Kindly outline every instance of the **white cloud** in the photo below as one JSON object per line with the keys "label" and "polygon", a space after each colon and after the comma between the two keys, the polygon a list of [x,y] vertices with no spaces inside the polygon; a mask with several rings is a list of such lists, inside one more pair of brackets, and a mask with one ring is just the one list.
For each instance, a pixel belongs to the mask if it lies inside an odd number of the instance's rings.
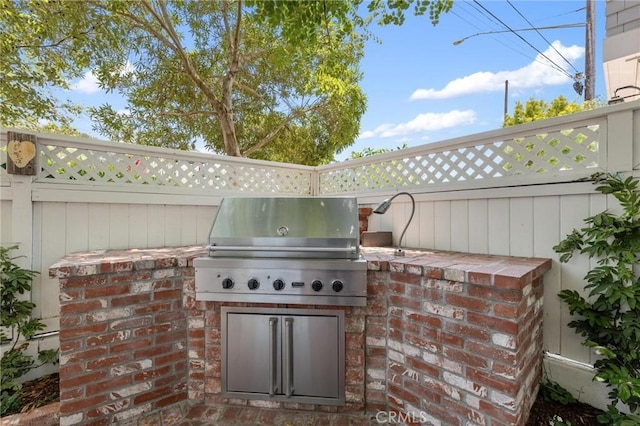
{"label": "white cloud", "polygon": [[127,61],[123,67],[119,71],[121,76],[126,76],[131,74],[135,72],[135,68],[133,64],[129,61]]}
{"label": "white cloud", "polygon": [[98,80],[92,71],[88,71],[81,80],[71,85],[70,88],[71,90],[81,92],[81,93],[92,94],[97,92],[101,90],[98,84]]}
{"label": "white cloud", "polygon": [[476,113],[472,110],[458,111],[460,110],[453,110],[446,113],[428,113],[420,114],[408,122],[399,124],[395,124],[387,123],[379,126],[373,130],[369,130],[361,133],[358,139],[361,140],[376,137],[386,138],[399,136],[403,136],[428,131],[433,131],[463,125],[468,125],[476,122]]}
{"label": "white cloud", "polygon": [[[516,70],[493,72],[479,72],[451,81],[441,90],[431,88],[427,89],[418,89],[412,93],[410,100],[431,99],[444,99],[478,93],[500,91],[504,90],[504,81],[509,80],[509,87],[515,90],[522,89],[530,89],[544,86],[565,84],[571,81],[569,77],[555,68],[543,55],[539,54],[535,61],[524,67]],[[550,46],[543,54],[557,65],[569,67],[558,53],[559,51],[571,64],[584,55],[584,48],[576,45],[568,47],[562,45],[560,41],[554,41],[552,44],[555,50]],[[566,70],[569,74],[573,74],[570,70]]]}
{"label": "white cloud", "polygon": [[[92,71],[89,71],[85,73],[84,77],[75,83],[71,84],[70,87],[71,90],[76,91],[87,94],[92,94],[101,91],[98,79]],[[113,73],[119,73],[120,76],[126,76],[130,75],[133,79],[132,73],[135,71],[135,67],[128,60],[119,70]]]}

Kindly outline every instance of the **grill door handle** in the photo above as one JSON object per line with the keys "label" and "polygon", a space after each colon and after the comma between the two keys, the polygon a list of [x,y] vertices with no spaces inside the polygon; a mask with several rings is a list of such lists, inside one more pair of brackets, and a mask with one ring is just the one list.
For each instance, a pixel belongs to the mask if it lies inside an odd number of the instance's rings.
{"label": "grill door handle", "polygon": [[285,367],[284,382],[284,389],[286,397],[289,398],[293,395],[293,355],[292,351],[293,329],[292,331],[293,323],[293,318],[285,318],[284,351],[284,363]]}
{"label": "grill door handle", "polygon": [[278,390],[277,386],[277,329],[278,319],[275,317],[271,317],[269,320],[269,396],[273,397]]}

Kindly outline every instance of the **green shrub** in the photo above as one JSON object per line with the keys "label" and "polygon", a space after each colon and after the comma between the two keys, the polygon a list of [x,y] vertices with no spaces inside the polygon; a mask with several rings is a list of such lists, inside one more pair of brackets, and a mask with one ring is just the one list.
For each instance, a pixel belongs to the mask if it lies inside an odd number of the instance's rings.
{"label": "green shrub", "polygon": [[543,396],[546,400],[553,401],[557,402],[563,405],[567,405],[569,404],[576,403],[577,401],[570,392],[563,387],[558,383],[552,380],[546,379],[541,384],[541,391]]}
{"label": "green shrub", "polygon": [[[0,276],[1,280],[0,295],[0,334],[0,340],[9,346],[0,359],[0,416],[14,410],[21,405],[21,385],[20,378],[33,369],[45,364],[57,362],[57,350],[44,350],[38,352],[38,363],[26,352],[29,346],[28,340],[45,327],[41,321],[31,318],[31,314],[36,304],[26,300],[20,300],[19,296],[31,290],[31,283],[37,272],[24,269],[14,263],[15,257],[11,257],[10,252],[18,247],[12,246],[10,247],[0,247]],[[11,339],[4,330],[12,330]]]}
{"label": "green shrub", "polygon": [[[553,249],[560,254],[560,262],[568,262],[575,252],[594,259],[598,264],[585,275],[587,293],[587,299],[574,290],[563,290],[558,294],[567,305],[574,318],[568,325],[584,338],[583,344],[594,349],[602,357],[595,362],[596,373],[593,380],[605,383],[610,389],[608,411],[598,418],[601,423],[612,425],[640,425],[638,410],[640,403],[640,278],[633,269],[640,258],[640,199],[638,193],[638,181],[631,177],[624,179],[616,175],[605,174],[592,177],[598,192],[612,196],[618,201],[623,213],[614,214],[607,210],[584,220],[585,227],[573,231]],[[630,414],[620,413],[616,407],[619,402],[628,407]]]}

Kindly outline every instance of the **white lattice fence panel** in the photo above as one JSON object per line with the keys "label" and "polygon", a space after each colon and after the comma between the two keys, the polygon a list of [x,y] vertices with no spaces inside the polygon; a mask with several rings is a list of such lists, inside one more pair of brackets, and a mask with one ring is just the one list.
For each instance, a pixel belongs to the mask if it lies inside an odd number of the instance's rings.
{"label": "white lattice fence panel", "polygon": [[592,168],[598,166],[599,137],[599,126],[595,125],[573,129],[563,130],[558,132],[537,134],[531,137],[514,139],[502,150],[511,158],[504,166],[511,174],[525,174],[572,170],[582,168]]}
{"label": "white lattice fence panel", "polygon": [[530,136],[503,140],[477,145],[467,146],[449,150],[429,151],[428,146],[424,152],[408,157],[400,157],[349,167],[349,162],[345,163],[346,168],[320,172],[320,193],[327,194],[357,191],[417,187],[428,185],[457,183],[475,181],[486,179],[500,179],[513,176],[536,175],[553,172],[563,172],[599,167],[599,125],[592,125],[535,134]]}
{"label": "white lattice fence panel", "polygon": [[40,161],[41,169],[39,181],[73,181],[79,183],[86,182],[90,183],[147,185],[257,192],[271,192],[297,194],[310,194],[312,185],[311,171],[264,165],[254,165],[249,161],[245,164],[216,158],[211,161],[196,159],[192,160],[159,156],[141,155],[53,145],[40,145]]}

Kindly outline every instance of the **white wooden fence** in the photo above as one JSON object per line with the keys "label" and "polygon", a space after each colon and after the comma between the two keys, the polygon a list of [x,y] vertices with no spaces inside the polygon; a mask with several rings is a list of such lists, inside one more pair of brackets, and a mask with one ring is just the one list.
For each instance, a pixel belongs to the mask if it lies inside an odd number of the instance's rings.
{"label": "white wooden fence", "polygon": [[[568,311],[555,295],[562,289],[582,289],[589,262],[578,258],[565,265],[559,264],[552,247],[574,228],[581,226],[583,219],[606,208],[616,208],[608,198],[596,193],[586,179],[594,173],[604,171],[634,174],[640,166],[640,100],[558,118],[483,133],[394,152],[318,167],[308,167],[37,133],[39,174],[33,177],[10,175],[0,167],[0,244],[19,243],[24,265],[41,272],[30,295],[51,333],[58,328],[58,283],[48,278],[48,267],[65,254],[79,251],[204,244],[220,198],[229,195],[329,196],[356,195],[361,206],[372,206],[399,191],[411,191],[417,202],[416,213],[402,246],[407,247],[505,255],[547,257],[554,259],[553,269],[545,275],[544,336],[547,351],[581,363],[593,363],[592,355],[566,325],[569,320]],[[369,230],[391,230],[397,240],[411,212],[408,197],[398,197],[387,214],[371,216]],[[0,164],[6,163],[6,128],[0,131]],[[44,346],[57,344],[54,336]]]}

